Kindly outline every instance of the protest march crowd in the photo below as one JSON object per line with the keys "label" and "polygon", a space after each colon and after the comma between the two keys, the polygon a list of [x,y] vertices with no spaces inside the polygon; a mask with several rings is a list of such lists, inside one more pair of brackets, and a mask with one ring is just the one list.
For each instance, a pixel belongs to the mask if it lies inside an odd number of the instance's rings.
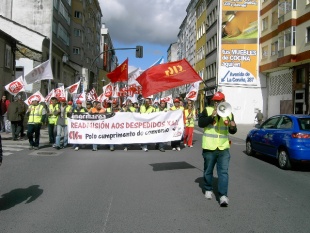
{"label": "protest march crowd", "polygon": [[[49,143],[58,150],[69,146],[71,136],[69,135],[70,129],[68,126],[71,117],[78,114],[95,115],[102,116],[102,118],[111,117],[116,114],[129,113],[147,114],[180,110],[182,111],[183,122],[184,129],[180,130],[182,134],[179,140],[171,141],[172,150],[177,151],[181,151],[181,138],[185,146],[193,147],[193,134],[194,124],[197,114],[193,105],[193,101],[189,100],[183,101],[182,98],[173,98],[173,106],[167,106],[166,100],[162,100],[154,102],[151,98],[143,99],[140,103],[131,101],[129,98],[124,103],[120,104],[118,99],[113,99],[104,102],[100,102],[96,100],[92,102],[89,101],[82,107],[83,102],[78,99],[74,102],[68,101],[63,97],[58,98],[54,97],[51,98],[49,106],[47,106],[45,110],[44,105],[40,104],[38,98],[33,97],[26,113],[29,115],[28,122],[28,129],[27,134],[30,145],[29,149],[39,149],[40,131],[42,120],[45,119],[44,115],[46,115],[49,139]],[[165,152],[165,146],[166,142],[161,141],[155,142],[155,148],[162,152]],[[80,142],[72,144],[72,148],[78,151],[81,147],[85,147],[84,141],[80,139]],[[143,125],[150,125],[149,122],[139,123],[141,122],[131,123],[130,127],[143,127]],[[148,143],[141,143],[140,147],[143,151],[148,152]],[[92,144],[92,150],[97,152],[99,144],[107,144],[103,142]],[[126,152],[130,146],[131,142],[126,142],[123,147]],[[116,142],[112,144],[109,144],[110,151],[114,151]],[[85,129],[89,131],[91,129]],[[126,124],[128,127],[129,123]]]}

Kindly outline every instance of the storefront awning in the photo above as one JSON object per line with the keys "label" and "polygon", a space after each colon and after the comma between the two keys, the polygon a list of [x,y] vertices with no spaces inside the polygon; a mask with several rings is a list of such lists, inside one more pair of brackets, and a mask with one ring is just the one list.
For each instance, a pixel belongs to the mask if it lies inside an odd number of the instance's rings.
{"label": "storefront awning", "polygon": [[45,36],[26,27],[2,16],[0,14],[0,29],[7,34],[14,38],[17,42],[16,60],[17,59],[22,57],[26,57],[37,61],[42,61],[43,42],[46,38]]}

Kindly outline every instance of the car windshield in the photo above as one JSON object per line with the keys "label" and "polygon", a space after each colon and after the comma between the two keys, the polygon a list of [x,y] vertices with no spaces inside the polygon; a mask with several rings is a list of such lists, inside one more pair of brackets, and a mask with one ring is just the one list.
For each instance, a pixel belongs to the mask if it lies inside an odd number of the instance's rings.
{"label": "car windshield", "polygon": [[301,131],[302,130],[310,131],[310,118],[299,118],[298,121]]}

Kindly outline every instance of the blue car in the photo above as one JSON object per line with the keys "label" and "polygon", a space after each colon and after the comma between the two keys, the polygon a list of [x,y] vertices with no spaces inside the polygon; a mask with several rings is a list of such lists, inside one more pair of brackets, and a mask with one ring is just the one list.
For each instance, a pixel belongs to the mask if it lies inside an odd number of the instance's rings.
{"label": "blue car", "polygon": [[249,155],[253,155],[257,152],[263,154],[274,157],[278,160],[278,164],[281,169],[290,169],[292,162],[310,162],[310,115],[305,115],[282,114],[271,117],[261,125],[256,125],[254,129],[249,132],[246,139],[246,153]]}

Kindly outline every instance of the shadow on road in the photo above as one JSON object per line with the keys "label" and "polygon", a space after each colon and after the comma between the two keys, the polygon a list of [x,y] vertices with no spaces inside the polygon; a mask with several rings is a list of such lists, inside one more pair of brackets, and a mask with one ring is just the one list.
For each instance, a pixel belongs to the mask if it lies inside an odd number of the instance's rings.
{"label": "shadow on road", "polygon": [[[218,193],[218,179],[217,177],[213,177],[213,183],[212,188],[213,186],[213,192],[217,200],[219,200]],[[204,183],[204,178],[202,177],[198,177],[195,181],[195,183],[198,183],[201,190],[203,194],[205,194]]]}
{"label": "shadow on road", "polygon": [[22,202],[26,201],[26,204],[30,203],[35,200],[43,193],[43,189],[39,189],[39,185],[33,185],[26,188],[21,188],[15,189],[7,193],[3,194],[2,195],[0,199],[0,211],[6,210],[11,208],[18,204],[22,203]]}
{"label": "shadow on road", "polygon": [[191,169],[196,168],[196,167],[184,161],[181,162],[173,162],[159,163],[151,164],[149,165],[153,167],[153,171],[161,171],[170,170],[187,169]]}
{"label": "shadow on road", "polygon": [[[256,154],[251,156],[251,157],[255,158],[270,164],[275,166],[279,168],[278,163],[276,158],[266,155],[258,153],[254,153]],[[310,165],[309,163],[291,162],[292,166],[293,167],[289,170],[295,171],[304,172],[310,172]],[[244,154],[248,156],[246,153],[246,151],[243,151]]]}

